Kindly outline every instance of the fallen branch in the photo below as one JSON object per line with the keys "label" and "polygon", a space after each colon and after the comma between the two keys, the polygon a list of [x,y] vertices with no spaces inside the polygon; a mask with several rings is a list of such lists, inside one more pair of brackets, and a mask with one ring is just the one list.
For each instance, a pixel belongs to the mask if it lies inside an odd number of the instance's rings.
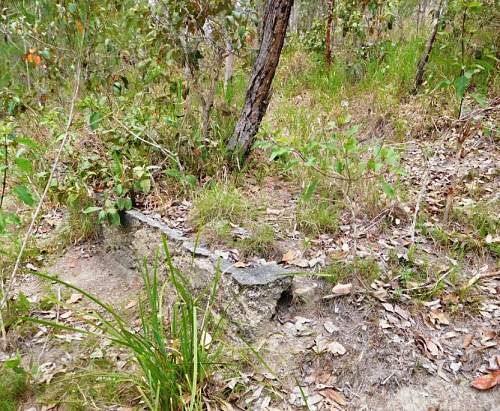
{"label": "fallen branch", "polygon": [[175,161],[181,171],[184,170],[183,169],[178,157],[175,154],[153,141],[147,140],[143,138],[133,131],[117,118],[113,117],[116,122],[126,131],[132,136],[140,141],[160,150],[161,152]]}
{"label": "fallen branch", "polygon": [[426,169],[424,176],[422,180],[422,184],[421,189],[417,197],[414,214],[413,217],[411,229],[410,231],[411,235],[411,243],[413,244],[415,241],[415,235],[416,223],[420,206],[429,181],[429,169],[427,166]]}
{"label": "fallen branch", "polygon": [[418,286],[410,288],[404,289],[402,290],[403,292],[414,291],[422,289],[431,289],[435,287],[449,275],[452,271],[452,269],[448,269],[444,274],[440,276],[438,280],[432,283],[426,282],[425,284]]}
{"label": "fallen branch", "polygon": [[465,288],[469,288],[473,286],[474,284],[482,279],[486,278],[499,276],[500,278],[500,270],[496,270],[498,271],[487,272],[489,273],[483,273],[477,274],[469,280]]}

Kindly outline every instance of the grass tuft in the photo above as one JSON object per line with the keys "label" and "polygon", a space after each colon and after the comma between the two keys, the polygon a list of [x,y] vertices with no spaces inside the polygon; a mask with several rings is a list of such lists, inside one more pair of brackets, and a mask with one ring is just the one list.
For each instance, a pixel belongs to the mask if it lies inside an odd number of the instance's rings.
{"label": "grass tuft", "polygon": [[[139,329],[131,329],[129,320],[119,314],[114,308],[81,289],[52,276],[36,272],[36,275],[76,291],[92,302],[98,305],[102,314],[96,311],[95,318],[86,320],[98,333],[65,325],[60,323],[33,318],[27,320],[59,329],[107,338],[115,344],[129,350],[137,364],[138,374],[129,374],[126,379],[132,382],[149,409],[156,411],[170,411],[182,409],[193,411],[202,409],[202,389],[213,370],[217,351],[209,351],[206,336],[215,334],[220,323],[214,320],[211,311],[220,277],[220,271],[216,274],[206,293],[195,298],[190,293],[187,279],[173,264],[164,238],[163,246],[168,272],[168,278],[176,293],[177,300],[166,315],[164,298],[167,283],[160,284],[159,271],[159,253],[157,253],[151,270],[145,260],[143,268],[143,277],[146,294],[145,300],[140,303]],[[199,302],[203,298],[204,311],[199,308]],[[110,374],[116,379],[117,375]]]}
{"label": "grass tuft", "polygon": [[216,184],[201,191],[194,201],[194,206],[192,215],[192,219],[198,227],[203,226],[214,221],[227,221],[238,225],[242,220],[252,216],[252,211],[251,206],[248,200],[234,187],[228,187],[221,184]]}
{"label": "grass tuft", "polygon": [[301,201],[297,207],[296,216],[297,227],[302,230],[307,234],[312,235],[318,235],[324,233],[333,234],[337,233],[339,226],[339,221],[341,209],[338,205],[331,205],[328,201],[325,200],[321,201]]}

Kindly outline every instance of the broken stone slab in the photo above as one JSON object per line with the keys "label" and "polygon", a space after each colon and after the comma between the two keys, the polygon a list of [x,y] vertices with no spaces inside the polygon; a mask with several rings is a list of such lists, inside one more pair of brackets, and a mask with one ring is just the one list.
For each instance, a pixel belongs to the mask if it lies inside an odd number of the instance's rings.
{"label": "broken stone slab", "polygon": [[274,262],[253,267],[238,268],[229,262],[223,260],[221,263],[221,270],[228,273],[241,285],[263,285],[271,283],[281,279],[285,276],[289,276],[290,272]]}
{"label": "broken stone slab", "polygon": [[154,228],[158,229],[163,233],[171,240],[179,241],[183,241],[187,240],[182,231],[175,229],[170,228],[168,225],[159,219],[153,217],[145,214],[137,210],[132,209],[123,213],[125,224],[130,223],[130,219],[137,220]]}
{"label": "broken stone slab", "polygon": [[[239,268],[227,259],[220,257],[222,253],[218,253],[210,250],[201,244],[196,243],[184,235],[182,231],[170,228],[167,224],[160,220],[136,210],[130,210],[125,213],[128,228],[134,238],[134,248],[138,251],[142,251],[142,256],[147,256],[151,254],[148,250],[151,246],[157,247],[160,243],[160,238],[155,242],[150,232],[137,234],[141,227],[136,227],[136,232],[132,234],[130,228],[135,225],[130,223],[134,220],[158,231],[166,235],[167,239],[181,243],[180,247],[195,256],[201,256],[209,258],[215,266],[220,260],[220,267],[222,271],[228,273],[241,285],[263,285],[273,282],[291,274],[290,271],[273,262],[252,267]],[[174,248],[178,248],[177,244],[173,244]],[[168,244],[173,245],[171,241]],[[147,237],[146,242],[144,237]]]}
{"label": "broken stone slab", "polygon": [[182,247],[187,251],[188,251],[194,255],[208,257],[213,257],[213,253],[207,248],[194,243],[193,241],[187,240],[183,242]]}
{"label": "broken stone slab", "polygon": [[103,231],[104,241],[114,253],[120,255],[122,260],[130,259],[135,260],[137,267],[144,257],[150,261],[161,245],[161,236],[165,235],[176,267],[185,274],[195,292],[205,289],[213,278],[217,267],[223,272],[218,292],[219,307],[223,309],[230,323],[236,326],[239,332],[243,331],[246,336],[251,338],[255,336],[260,324],[264,321],[269,321],[274,316],[278,302],[283,293],[289,292],[292,282],[292,272],[273,262],[250,267],[235,267],[233,262],[226,258],[221,257],[224,253],[209,249],[202,244],[195,243],[192,239],[184,235],[182,231],[170,228],[166,223],[153,216],[146,215],[137,210],[131,210],[124,213],[123,225],[119,227],[106,227]]}

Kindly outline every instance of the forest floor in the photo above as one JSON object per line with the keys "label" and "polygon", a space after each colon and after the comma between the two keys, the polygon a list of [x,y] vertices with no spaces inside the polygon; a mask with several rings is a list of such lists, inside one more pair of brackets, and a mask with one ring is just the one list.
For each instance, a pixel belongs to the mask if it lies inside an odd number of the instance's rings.
{"label": "forest floor", "polygon": [[[213,383],[218,391],[228,394],[219,405],[223,410],[240,409],[265,410],[303,409],[305,397],[310,410],[350,409],[355,410],[500,410],[500,393],[498,387],[483,391],[470,387],[477,376],[486,376],[475,385],[498,377],[500,366],[499,325],[500,315],[498,249],[500,239],[481,229],[491,219],[498,222],[498,209],[486,209],[486,204],[498,204],[500,151],[497,142],[475,131],[461,144],[456,129],[435,124],[432,138],[417,133],[405,145],[401,160],[408,172],[403,179],[404,199],[393,203],[372,218],[342,215],[337,233],[319,235],[306,241],[292,220],[302,187],[274,176],[258,181],[249,175],[242,190],[252,204],[257,204],[265,211],[259,215],[258,222],[272,226],[275,233],[273,244],[263,255],[248,256],[234,244],[205,234],[205,244],[241,266],[252,266],[265,258],[302,273],[294,277],[290,295],[276,302],[276,313],[259,327],[251,344],[264,361],[251,361],[230,378],[217,378]],[[69,383],[65,377],[89,368],[88,359],[106,369],[123,369],[127,354],[101,341],[37,326],[36,330],[19,332],[13,345],[22,347],[22,353],[39,367],[39,380],[50,387],[42,396],[34,394],[24,410],[76,409],[60,401]],[[40,262],[46,270],[76,285],[137,318],[137,295],[142,288],[141,276],[117,256],[106,251],[98,239],[68,247],[59,257]],[[60,320],[71,325],[73,313],[86,304],[77,294],[61,295],[61,290],[26,276],[18,285],[32,303],[41,303],[48,293],[55,293],[75,310],[52,305],[41,313],[43,318]],[[165,201],[162,205],[144,211],[160,217],[168,225],[194,237],[196,229],[191,220],[193,204],[189,201],[171,202]],[[63,211],[53,210],[44,217],[36,235],[41,239],[49,237],[63,219]],[[109,398],[87,399],[82,409],[129,410],[130,404],[113,404],[113,394]],[[244,235],[245,228],[232,224],[232,236]],[[457,209],[473,210],[469,214],[452,211]],[[32,262],[28,269],[42,269]],[[106,384],[97,379],[92,384]]]}

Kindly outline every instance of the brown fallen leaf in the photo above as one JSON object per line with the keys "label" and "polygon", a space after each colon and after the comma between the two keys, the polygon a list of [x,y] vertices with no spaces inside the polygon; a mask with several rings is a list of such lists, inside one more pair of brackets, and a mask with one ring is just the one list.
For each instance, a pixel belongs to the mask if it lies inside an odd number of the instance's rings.
{"label": "brown fallen leaf", "polygon": [[290,265],[294,265],[302,268],[306,268],[309,267],[309,261],[306,259],[302,257],[302,253],[300,250],[296,249],[292,249],[285,253],[282,258],[282,262],[283,262]]}
{"label": "brown fallen leaf", "polygon": [[466,334],[463,341],[463,348],[465,348],[469,347],[473,339],[473,335],[471,334]]}
{"label": "brown fallen leaf", "polygon": [[492,339],[496,338],[497,333],[493,330],[489,329],[483,329],[481,332],[481,344],[485,345],[486,342]]}
{"label": "brown fallen leaf", "polygon": [[442,346],[440,345],[438,341],[425,337],[421,335],[416,335],[415,341],[417,345],[425,356],[430,359],[433,360],[438,357],[439,357],[443,350]]}
{"label": "brown fallen leaf", "polygon": [[396,305],[394,307],[394,312],[398,314],[401,317],[406,320],[410,319],[411,316],[409,312]]}
{"label": "brown fallen leaf", "polygon": [[267,208],[266,211],[267,214],[272,215],[277,215],[281,214],[282,210],[277,209]]}
{"label": "brown fallen leaf", "polygon": [[334,342],[329,343],[326,347],[327,350],[334,355],[344,355],[346,352],[346,350],[344,346],[338,342],[334,341]]}
{"label": "brown fallen leaf", "polygon": [[335,297],[349,294],[350,293],[352,289],[352,284],[350,283],[346,283],[348,284],[337,284],[333,287],[332,292],[331,294],[324,297],[322,298],[326,299]]}
{"label": "brown fallen leaf", "polygon": [[68,304],[74,304],[82,299],[82,295],[78,293],[72,293],[70,297],[66,302]]}
{"label": "brown fallen leaf", "polygon": [[132,301],[129,301],[125,307],[125,309],[130,309],[134,307],[137,303],[138,302],[134,300],[130,300]]}
{"label": "brown fallen leaf", "polygon": [[342,406],[346,406],[348,403],[343,394],[331,388],[327,388],[320,391],[319,390],[319,394],[328,399]]}
{"label": "brown fallen leaf", "polygon": [[439,325],[447,325],[451,324],[446,314],[442,311],[437,309],[432,309],[429,315],[429,317],[430,321],[435,325],[439,327]]}
{"label": "brown fallen leaf", "polygon": [[392,304],[388,303],[382,303],[382,305],[386,311],[393,312],[394,312],[394,306]]}
{"label": "brown fallen leaf", "polygon": [[234,264],[234,267],[241,268],[247,267],[251,264],[247,263],[246,263],[242,261],[239,261]]}
{"label": "brown fallen leaf", "polygon": [[297,249],[291,249],[284,254],[281,261],[286,263],[289,264],[290,264],[290,262],[297,259],[298,258],[300,258],[302,253]]}
{"label": "brown fallen leaf", "polygon": [[471,382],[471,386],[479,390],[488,390],[494,387],[500,383],[500,370],[496,370],[486,375],[480,376],[475,379]]}
{"label": "brown fallen leaf", "polygon": [[62,314],[61,314],[59,318],[63,319],[67,319],[73,315],[73,312],[72,311],[68,311],[66,312]]}

